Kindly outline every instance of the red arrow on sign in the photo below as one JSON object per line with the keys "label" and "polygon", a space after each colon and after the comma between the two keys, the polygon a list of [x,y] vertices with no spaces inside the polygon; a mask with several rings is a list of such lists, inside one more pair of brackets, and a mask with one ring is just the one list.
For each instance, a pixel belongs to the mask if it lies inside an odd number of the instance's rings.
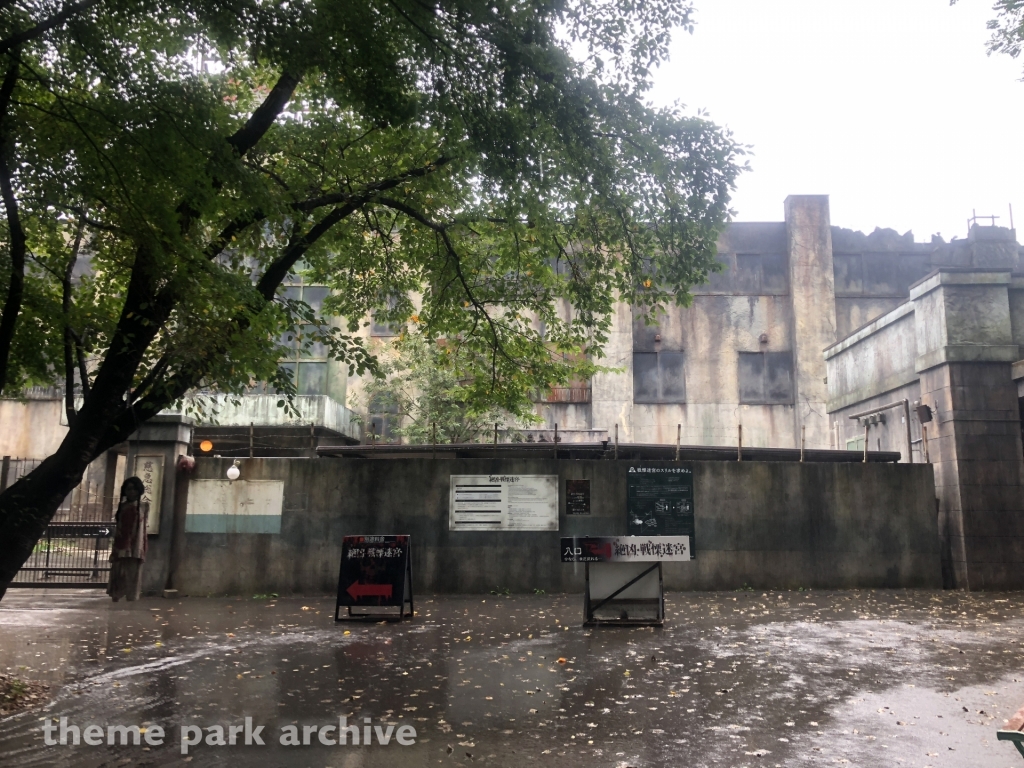
{"label": "red arrow on sign", "polygon": [[381,585],[371,584],[360,584],[357,582],[351,585],[346,590],[354,600],[363,597],[378,597],[391,598],[392,594],[392,584],[386,584]]}

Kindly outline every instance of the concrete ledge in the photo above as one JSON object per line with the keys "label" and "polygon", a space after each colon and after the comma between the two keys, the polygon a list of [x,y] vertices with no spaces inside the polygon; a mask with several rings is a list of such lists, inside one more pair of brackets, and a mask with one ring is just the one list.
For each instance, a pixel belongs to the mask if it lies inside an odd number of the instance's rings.
{"label": "concrete ledge", "polygon": [[946,267],[937,270],[926,276],[910,287],[909,298],[913,301],[943,285],[1010,285],[1012,280],[1011,269],[950,268]]}
{"label": "concrete ledge", "polygon": [[944,363],[963,362],[1003,362],[1012,363],[1018,360],[1020,356],[1020,349],[1018,345],[947,345],[918,357],[915,362],[915,371],[919,373]]}
{"label": "concrete ledge", "polygon": [[1015,361],[1011,366],[1011,379],[1016,381],[1024,379],[1024,360]]}
{"label": "concrete ledge", "polygon": [[914,306],[909,300],[856,330],[842,340],[824,349],[824,356],[826,360],[830,359],[863,340],[873,335],[885,327],[894,323],[903,317],[914,312]]}
{"label": "concrete ledge", "polygon": [[904,371],[877,382],[873,382],[872,386],[859,389],[837,398],[828,401],[826,408],[828,413],[833,413],[855,404],[863,402],[914,383],[920,379],[916,371]]}

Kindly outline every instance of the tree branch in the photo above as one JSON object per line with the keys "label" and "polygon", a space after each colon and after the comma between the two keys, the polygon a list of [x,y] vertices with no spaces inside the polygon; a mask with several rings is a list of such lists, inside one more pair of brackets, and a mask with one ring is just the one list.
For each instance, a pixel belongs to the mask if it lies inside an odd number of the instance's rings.
{"label": "tree branch", "polygon": [[8,117],[7,112],[13,91],[19,76],[19,65],[17,61],[12,61],[0,86],[0,189],[7,214],[9,233],[10,274],[7,294],[0,323],[0,394],[4,391],[17,321],[20,314],[24,287],[24,276],[26,248],[26,237],[20,220],[18,204],[13,188],[9,157],[13,150],[12,143],[7,130]]}
{"label": "tree branch", "polygon": [[228,143],[233,147],[239,157],[245,156],[246,152],[258,143],[289,102],[302,76],[285,71],[280,76],[268,95],[240,129],[228,139]]}
{"label": "tree branch", "polygon": [[325,216],[305,234],[296,239],[275,262],[269,266],[257,284],[256,289],[267,301],[273,300],[276,290],[295,264],[307,251],[314,244],[336,224],[359,208],[368,200],[363,198],[335,208]]}
{"label": "tree branch", "polygon": [[17,33],[0,41],[0,54],[4,54],[23,43],[33,40],[53,28],[60,25],[73,16],[101,2],[101,0],[82,0],[80,2],[69,5],[56,14],[28,29]]}
{"label": "tree branch", "polygon": [[329,205],[342,205],[358,198],[364,198],[369,194],[390,190],[408,180],[423,177],[436,171],[451,162],[451,158],[442,156],[437,159],[425,165],[402,173],[387,179],[369,184],[358,193],[339,192],[297,202],[292,205],[295,210],[302,211],[309,211]]}
{"label": "tree branch", "polygon": [[[283,72],[268,95],[260,105],[250,116],[244,125],[227,139],[228,144],[232,146],[238,158],[244,157],[245,153],[259,142],[289,102],[301,78],[288,72]],[[184,199],[177,208],[180,229],[182,233],[187,233],[200,212],[192,201]],[[223,180],[213,177],[211,185],[214,191],[220,190]]]}
{"label": "tree branch", "polygon": [[133,403],[154,384],[157,378],[164,373],[168,366],[170,361],[169,357],[165,354],[155,363],[139,385],[133,391],[130,398]]}
{"label": "tree branch", "polygon": [[72,330],[72,334],[75,340],[75,348],[83,397],[84,398],[88,397],[90,389],[89,380],[85,357],[85,353],[83,340]]}
{"label": "tree branch", "polygon": [[[494,352],[500,353],[508,362],[514,362],[512,358],[506,353],[498,335],[498,330],[494,321],[483,305],[476,297],[462,271],[461,260],[449,236],[448,231],[449,226],[435,222],[417,210],[399,201],[385,197],[380,197],[375,200],[384,205],[402,213],[434,231],[438,234],[445,246],[446,251],[451,258],[456,274],[467,298],[483,316],[491,330],[491,334],[494,340]],[[492,381],[496,379],[496,373],[492,362]]]}
{"label": "tree branch", "polygon": [[263,220],[266,216],[260,209],[238,217],[232,221],[210,242],[205,251],[206,258],[211,261],[218,257],[228,246],[236,236],[253,224]]}
{"label": "tree branch", "polygon": [[[80,216],[69,258],[62,277],[63,352],[65,373],[65,406],[68,424],[72,424],[77,414],[74,405],[74,380],[75,366],[74,341],[71,328],[70,319],[72,296],[72,278],[74,269],[76,265],[85,227],[84,212]],[[83,380],[83,393],[85,385]]]}

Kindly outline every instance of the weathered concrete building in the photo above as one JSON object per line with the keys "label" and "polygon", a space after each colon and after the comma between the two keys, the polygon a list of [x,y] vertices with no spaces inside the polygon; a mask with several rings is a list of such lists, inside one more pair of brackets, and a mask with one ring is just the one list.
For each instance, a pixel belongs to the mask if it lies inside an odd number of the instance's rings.
{"label": "weathered concrete building", "polygon": [[653,325],[646,325],[626,306],[619,307],[608,359],[620,372],[595,376],[586,402],[542,406],[547,421],[563,428],[618,428],[624,440],[643,443],[672,443],[679,429],[684,445],[737,444],[742,430],[743,444],[775,447],[842,448],[900,451],[906,461],[934,463],[945,586],[973,588],[1019,588],[1024,585],[1024,462],[1021,434],[1021,405],[1024,394],[1024,278],[1015,230],[971,222],[967,240],[915,242],[912,236],[881,229],[869,235],[831,226],[827,197],[799,196],[786,199],[784,223],[732,223],[718,243],[724,270],[696,289],[692,307],[670,309]]}
{"label": "weathered concrete building", "polygon": [[[650,326],[628,305],[617,306],[603,364],[614,370],[596,375],[587,385],[554,392],[536,407],[551,432],[556,423],[563,440],[632,442],[695,445],[736,445],[741,436],[745,446],[773,448],[837,448],[899,451],[905,461],[934,463],[945,585],[961,588],[1024,587],[1024,451],[1021,436],[1021,398],[1024,394],[1024,274],[1014,230],[972,223],[966,240],[915,242],[912,236],[881,229],[868,235],[832,226],[827,196],[793,196],[786,200],[783,222],[729,224],[718,243],[723,270],[695,289],[691,307],[671,307]],[[290,428],[294,443],[284,455],[314,455],[322,441],[355,442],[367,426],[390,416],[370,413],[358,425],[352,414],[367,408],[352,397],[359,388],[326,360],[300,358],[290,362],[302,395],[298,420],[269,407],[274,396],[254,394],[222,412],[216,454],[246,456],[249,436],[255,434],[256,456],[283,455],[271,444]],[[59,393],[52,400],[0,401],[0,454],[40,459],[54,450],[63,434]],[[371,325],[369,336],[388,336],[388,330]],[[317,287],[298,286],[318,301]]]}
{"label": "weathered concrete building", "polygon": [[[1024,393],[1024,361],[1020,361],[1024,334],[1024,275],[1019,274],[1019,250],[1013,229],[973,225],[966,241],[936,245],[924,256],[929,266],[926,276],[911,283],[906,298],[825,350],[829,387],[829,415],[839,442],[866,441],[872,449],[882,446],[906,452],[909,440],[916,460],[934,464],[945,585],[970,588],[1018,588],[1024,584],[1024,469],[1021,435],[1021,397]],[[885,407],[903,401],[917,407],[908,428],[900,411]]]}
{"label": "weathered concrete building", "polygon": [[557,422],[561,429],[612,429],[618,423],[621,439],[633,442],[674,443],[680,426],[684,445],[735,445],[741,424],[743,444],[767,447],[799,447],[802,438],[808,448],[846,447],[827,416],[830,393],[823,350],[907,299],[910,285],[933,270],[954,249],[952,245],[915,243],[912,236],[881,229],[870,235],[831,226],[827,196],[792,196],[785,201],[785,221],[774,223],[732,223],[718,241],[723,271],[713,275],[707,284],[693,287],[694,300],[690,308],[671,307],[650,326],[625,305],[618,307],[605,363],[619,371],[595,376],[583,402],[544,405],[541,410],[551,428]]}

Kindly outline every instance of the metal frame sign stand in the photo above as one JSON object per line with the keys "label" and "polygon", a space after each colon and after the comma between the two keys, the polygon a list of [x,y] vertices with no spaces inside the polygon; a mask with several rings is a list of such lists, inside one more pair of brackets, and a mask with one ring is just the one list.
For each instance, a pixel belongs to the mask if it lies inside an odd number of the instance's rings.
{"label": "metal frame sign stand", "polygon": [[[407,535],[385,536],[343,536],[341,562],[335,616],[335,621],[350,620],[381,620],[397,621],[414,616],[411,564],[411,537]],[[347,609],[347,615],[341,616],[342,607]]]}
{"label": "metal frame sign stand", "polygon": [[[627,473],[626,526],[629,536],[561,538],[562,562],[581,563],[586,565],[584,604],[585,625],[661,625],[665,622],[663,561],[689,561],[694,559],[695,543],[694,483],[692,465],[675,463],[669,466],[630,466]],[[566,511],[569,515],[573,491],[583,491],[567,485]],[[601,610],[614,615],[608,618],[597,616]],[[585,494],[589,502],[589,487]]]}
{"label": "metal frame sign stand", "polygon": [[[664,622],[664,587],[662,563],[666,561],[690,561],[690,542],[688,536],[628,536],[624,537],[581,537],[561,539],[562,562],[585,563],[584,625],[661,626]],[[609,608],[619,616],[611,618],[597,617],[597,611]]]}

